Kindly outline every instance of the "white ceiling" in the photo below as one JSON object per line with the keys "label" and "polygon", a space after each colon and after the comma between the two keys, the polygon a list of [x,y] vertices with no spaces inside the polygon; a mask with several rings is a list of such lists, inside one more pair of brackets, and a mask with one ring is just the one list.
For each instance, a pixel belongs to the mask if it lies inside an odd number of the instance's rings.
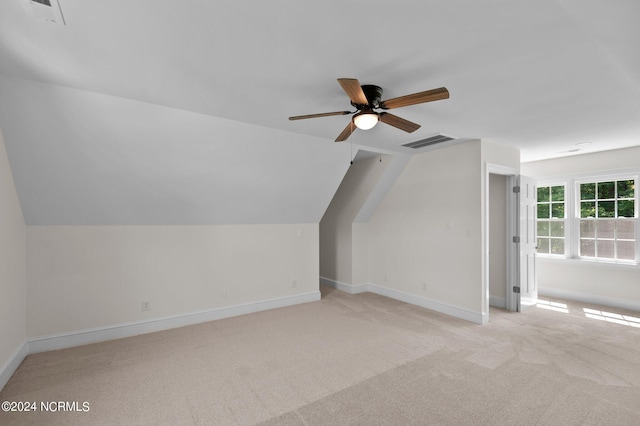
{"label": "white ceiling", "polygon": [[[291,223],[318,222],[349,165],[350,153],[361,145],[373,151],[407,152],[398,145],[440,133],[462,138],[476,138],[519,148],[525,161],[610,149],[640,145],[640,4],[637,0],[421,1],[335,0],[311,2],[287,0],[262,1],[148,0],[128,1],[58,0],[67,25],[50,23],[31,14],[28,0],[0,1],[0,122],[27,224],[142,224]],[[386,125],[355,133],[346,144],[332,143],[350,118],[341,116],[291,122],[287,116],[352,109],[337,81],[338,77],[358,78],[362,84],[380,84],[386,99],[443,86],[452,94],[448,100],[396,109],[394,113],[423,126],[411,135]]]}

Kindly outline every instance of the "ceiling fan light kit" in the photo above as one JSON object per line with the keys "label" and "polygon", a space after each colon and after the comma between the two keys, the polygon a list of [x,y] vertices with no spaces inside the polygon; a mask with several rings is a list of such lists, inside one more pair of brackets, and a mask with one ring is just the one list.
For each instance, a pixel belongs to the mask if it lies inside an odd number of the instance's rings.
{"label": "ceiling fan light kit", "polygon": [[376,125],[379,120],[378,114],[372,111],[360,111],[353,116],[353,121],[356,127],[362,130],[367,130],[372,128]]}
{"label": "ceiling fan light kit", "polygon": [[361,85],[357,79],[347,78],[339,78],[338,82],[350,99],[352,106],[356,108],[356,112],[342,111],[296,116],[289,117],[289,120],[296,120],[329,116],[354,114],[352,120],[336,139],[336,143],[345,140],[354,132],[353,123],[358,129],[367,130],[373,128],[379,121],[410,133],[418,129],[420,125],[386,112],[376,112],[375,109],[391,109],[449,98],[449,91],[444,87],[382,101],[381,99],[383,91],[381,87],[374,85]]}

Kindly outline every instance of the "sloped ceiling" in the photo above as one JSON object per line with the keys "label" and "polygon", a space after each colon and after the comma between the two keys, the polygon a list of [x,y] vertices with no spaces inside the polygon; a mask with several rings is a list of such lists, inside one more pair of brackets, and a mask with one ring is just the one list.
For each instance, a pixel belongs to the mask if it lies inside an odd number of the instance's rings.
{"label": "sloped ceiling", "polygon": [[[266,1],[141,0],[133,1],[58,0],[67,25],[49,23],[30,14],[28,0],[0,1],[0,123],[27,224],[155,224],[298,223],[319,221],[358,147],[374,151],[406,153],[401,144],[442,132],[460,138],[476,138],[519,148],[525,161],[617,148],[640,145],[640,25],[640,3],[634,0],[422,1],[333,0],[318,2],[284,0]],[[451,99],[394,110],[396,114],[423,125],[412,135],[384,125],[355,133],[348,143],[337,144],[332,141],[348,122],[348,116],[290,122],[287,116],[350,109],[348,101],[335,79],[339,77],[358,78],[361,83],[381,85],[385,99],[443,86],[449,88]]]}

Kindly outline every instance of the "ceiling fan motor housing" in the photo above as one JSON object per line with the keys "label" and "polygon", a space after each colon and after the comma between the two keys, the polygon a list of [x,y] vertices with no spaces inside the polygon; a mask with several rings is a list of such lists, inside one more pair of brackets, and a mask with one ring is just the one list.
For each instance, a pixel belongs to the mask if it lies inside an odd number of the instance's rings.
{"label": "ceiling fan motor housing", "polygon": [[368,105],[359,105],[352,102],[350,103],[359,110],[370,108],[379,108],[383,92],[383,90],[380,86],[374,85],[360,85],[369,103]]}

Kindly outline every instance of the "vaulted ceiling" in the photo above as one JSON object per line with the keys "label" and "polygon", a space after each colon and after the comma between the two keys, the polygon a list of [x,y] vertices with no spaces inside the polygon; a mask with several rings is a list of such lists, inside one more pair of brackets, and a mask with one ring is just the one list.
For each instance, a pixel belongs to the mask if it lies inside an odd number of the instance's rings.
{"label": "vaulted ceiling", "polygon": [[[403,154],[409,151],[399,145],[441,133],[459,138],[480,139],[519,148],[525,161],[640,145],[640,3],[635,0],[425,1],[333,0],[313,2],[286,0],[262,1],[146,0],[132,1],[58,0],[64,22],[52,23],[35,15],[29,0],[0,1],[0,124],[27,224],[157,224],[298,223],[319,221],[349,165],[350,158],[358,149]],[[345,143],[332,142],[349,121],[348,115],[289,122],[287,116],[353,109],[336,80],[340,76],[383,87],[385,99],[444,86],[450,91],[450,99],[393,110],[398,115],[423,126],[412,134],[384,125],[356,133]]]}

